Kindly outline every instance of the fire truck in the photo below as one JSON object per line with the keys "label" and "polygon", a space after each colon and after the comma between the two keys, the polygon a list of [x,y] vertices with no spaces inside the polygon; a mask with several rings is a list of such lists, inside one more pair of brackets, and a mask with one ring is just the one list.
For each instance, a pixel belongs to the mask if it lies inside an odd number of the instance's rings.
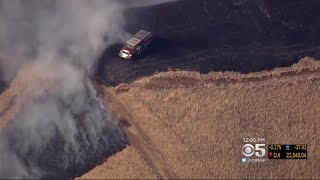
{"label": "fire truck", "polygon": [[125,42],[124,47],[120,50],[119,55],[122,58],[128,60],[130,60],[138,56],[139,55],[149,47],[151,42],[153,38],[152,34],[149,32],[144,30],[140,30],[139,32],[132,36],[129,40]]}

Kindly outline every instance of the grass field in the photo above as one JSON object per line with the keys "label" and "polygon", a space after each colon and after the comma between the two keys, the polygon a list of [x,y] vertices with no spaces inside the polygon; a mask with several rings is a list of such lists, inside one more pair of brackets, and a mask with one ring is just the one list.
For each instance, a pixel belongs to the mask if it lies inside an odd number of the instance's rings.
{"label": "grass field", "polygon": [[[160,73],[150,77],[140,79],[131,84],[122,84],[115,88],[105,88],[105,92],[110,92],[123,103],[133,116],[138,125],[142,127],[153,143],[163,156],[162,161],[166,162],[175,175],[180,178],[291,178],[320,178],[319,170],[320,166],[318,146],[320,142],[318,129],[320,128],[319,115],[320,117],[319,62],[306,58],[289,68],[282,68],[269,71],[244,75],[230,72],[201,75],[195,72],[172,72]],[[255,163],[243,165],[241,161],[241,148],[244,144],[243,137],[265,138],[267,144],[278,143],[306,143],[308,147],[308,160],[267,160],[262,163]],[[106,161],[104,165],[88,173],[84,177],[97,177],[112,178],[116,174],[125,173],[117,178],[126,177],[133,157],[139,156],[137,151],[134,156],[127,160],[121,159],[126,156],[120,153],[110,160]],[[102,167],[114,166],[120,162],[124,163],[112,172],[108,170],[102,171]],[[132,173],[136,172],[140,174],[141,172],[131,168]],[[142,178],[151,177],[146,174]],[[148,167],[143,172],[149,172]]]}

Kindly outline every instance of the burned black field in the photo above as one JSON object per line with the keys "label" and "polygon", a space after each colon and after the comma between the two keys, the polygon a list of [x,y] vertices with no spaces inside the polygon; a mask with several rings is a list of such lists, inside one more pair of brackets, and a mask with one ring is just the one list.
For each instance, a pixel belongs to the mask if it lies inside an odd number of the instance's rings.
{"label": "burned black field", "polygon": [[170,69],[194,70],[203,73],[207,73],[211,71],[234,71],[244,73],[254,72],[292,65],[304,56],[319,57],[319,47],[320,37],[316,30],[320,28],[319,1],[315,0],[308,1],[304,0],[290,0],[278,1],[274,0],[262,1],[232,0],[228,1],[216,0],[205,1],[181,0],[148,7],[129,9],[125,12],[127,30],[133,34],[141,29],[145,29],[154,33],[156,38],[152,47],[149,52],[135,62],[123,61],[116,55],[122,45],[116,45],[107,49],[100,59],[97,73],[97,77],[109,85],[116,85],[123,82],[130,82],[138,78]]}

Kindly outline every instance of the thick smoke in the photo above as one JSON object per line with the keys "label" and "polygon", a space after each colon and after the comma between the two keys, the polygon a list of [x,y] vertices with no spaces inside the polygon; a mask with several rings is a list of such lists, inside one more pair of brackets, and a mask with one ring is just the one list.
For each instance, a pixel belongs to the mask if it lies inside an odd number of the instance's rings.
{"label": "thick smoke", "polygon": [[[0,47],[1,53],[10,54],[14,54],[14,58],[15,64],[20,61],[25,61],[25,59],[19,57],[40,57],[49,54],[63,56],[62,62],[66,57],[88,69],[93,68],[94,62],[97,57],[103,48],[117,41],[125,39],[129,36],[122,29],[124,21],[121,13],[122,8],[113,1],[91,0],[57,0],[44,0],[46,1],[36,0],[27,1],[19,0],[2,0],[0,3],[1,12],[0,10]],[[7,69],[5,72],[6,76],[14,74]],[[54,60],[59,62],[59,58]]]}
{"label": "thick smoke", "polygon": [[[123,146],[124,138],[118,126],[110,120],[109,113],[103,111],[96,96],[96,92],[85,75],[94,72],[98,57],[106,47],[116,42],[120,42],[127,38],[128,34],[123,29],[124,20],[121,13],[123,9],[115,1],[87,0],[1,0],[0,4],[0,52],[11,57],[10,65],[0,70],[3,74],[2,79],[8,80],[13,78],[18,68],[24,66],[22,77],[28,79],[22,86],[17,98],[30,100],[12,122],[2,131],[0,145],[0,178],[7,178],[67,177],[71,175],[79,175],[80,171],[87,171],[86,166],[93,166],[94,160],[102,153],[108,154],[113,153]],[[21,78],[18,74],[16,78]]]}

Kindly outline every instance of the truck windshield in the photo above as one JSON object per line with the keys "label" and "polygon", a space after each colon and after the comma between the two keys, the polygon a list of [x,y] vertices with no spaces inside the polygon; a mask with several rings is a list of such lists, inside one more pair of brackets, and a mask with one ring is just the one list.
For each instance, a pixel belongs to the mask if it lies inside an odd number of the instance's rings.
{"label": "truck windshield", "polygon": [[133,49],[136,47],[127,43],[125,45],[126,48]]}

